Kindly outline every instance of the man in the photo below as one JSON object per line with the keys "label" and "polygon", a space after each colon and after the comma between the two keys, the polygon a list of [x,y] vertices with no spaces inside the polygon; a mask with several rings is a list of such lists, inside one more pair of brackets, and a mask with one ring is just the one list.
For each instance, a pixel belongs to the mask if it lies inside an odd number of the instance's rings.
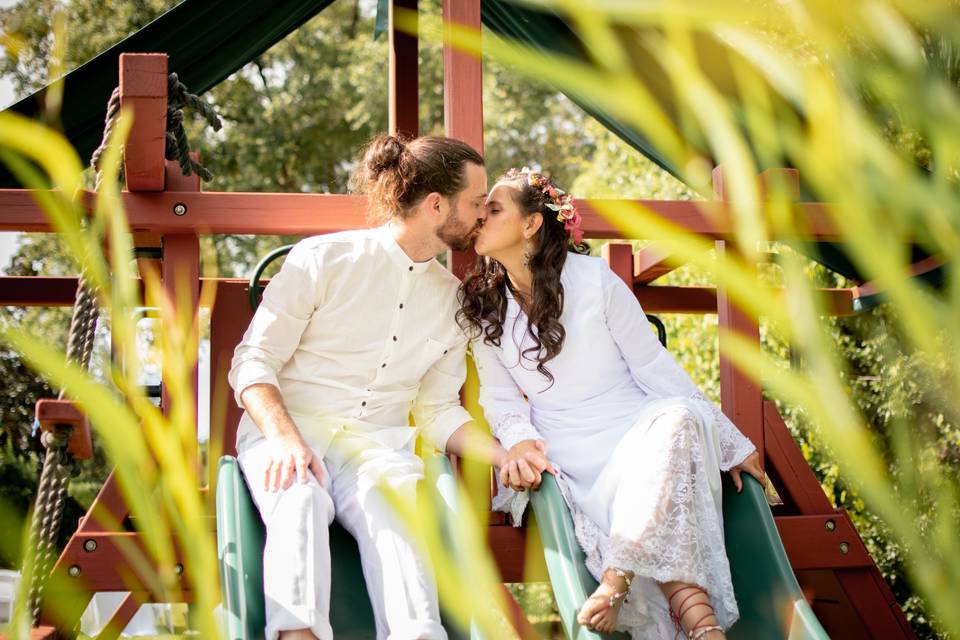
{"label": "man", "polygon": [[[482,158],[470,146],[453,139],[426,136],[406,143],[393,136],[378,136],[368,146],[354,183],[368,195],[372,215],[388,221],[381,227],[307,238],[296,245],[264,292],[263,300],[233,358],[229,379],[238,403],[246,409],[236,435],[238,458],[267,530],[264,563],[267,639],[332,638],[329,620],[330,568],[328,528],[334,517],[357,539],[379,638],[446,638],[440,623],[436,589],[425,560],[417,555],[376,485],[383,482],[412,499],[423,466],[412,450],[418,432],[440,449],[461,456],[468,447],[473,455],[499,467],[506,453],[491,437],[468,431],[469,414],[460,406],[459,394],[465,375],[466,338],[455,323],[457,279],[434,259],[439,252],[469,248],[484,217],[487,177]],[[418,429],[407,426],[411,412]]]}

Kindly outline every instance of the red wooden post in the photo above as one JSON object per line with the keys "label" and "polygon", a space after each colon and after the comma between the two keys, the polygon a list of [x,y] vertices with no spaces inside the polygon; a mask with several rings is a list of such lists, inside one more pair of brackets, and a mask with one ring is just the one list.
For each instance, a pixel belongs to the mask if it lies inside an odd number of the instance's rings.
{"label": "red wooden post", "polygon": [[120,57],[120,99],[121,107],[133,109],[134,125],[124,148],[124,170],[129,191],[162,191],[164,187],[164,159],[167,101],[168,59],[166,54],[139,54],[123,53]]}
{"label": "red wooden post", "polygon": [[[445,132],[447,136],[459,139],[471,145],[482,154],[483,150],[482,67],[480,58],[459,50],[445,36],[443,53],[444,69],[444,110]],[[481,26],[480,0],[443,0],[443,14],[444,24],[454,23],[479,30]],[[477,257],[472,250],[448,253],[448,267],[461,279]]]}
{"label": "red wooden post", "polygon": [[[722,286],[717,286],[717,306],[719,330],[721,392],[721,409],[753,443],[761,454],[761,465],[764,465],[764,438],[762,397],[760,384],[735,367],[730,358],[725,354],[724,345],[730,332],[760,344],[758,319],[749,317],[735,306]],[[713,172],[715,196],[719,199],[725,199],[722,168],[717,166]],[[725,240],[719,240],[715,243],[718,265],[725,259],[728,249]]]}
{"label": "red wooden post", "polygon": [[[444,72],[444,118],[446,135],[466,142],[483,154],[482,70],[482,61],[469,53],[458,50],[446,37],[443,50]],[[481,0],[443,0],[443,17],[445,25],[453,23],[480,31],[481,26]]]}
{"label": "red wooden post", "polygon": [[[200,270],[199,241],[195,226],[194,233],[171,233],[163,235],[162,240],[163,255],[161,276],[165,293],[174,303],[185,299],[191,310],[191,318],[197,319],[198,313]],[[184,176],[176,162],[168,161],[165,163],[166,183],[170,188],[183,192],[199,192],[201,184],[198,175]],[[191,375],[190,388],[196,403],[198,393],[198,366],[195,362]],[[174,216],[183,218],[189,216],[190,210],[184,203],[174,205],[172,212]],[[162,385],[162,401],[165,411],[169,410],[169,398],[166,385]],[[187,346],[191,354],[198,354],[199,345],[196,339]],[[196,410],[193,417],[196,425]]]}
{"label": "red wooden post", "polygon": [[222,437],[222,452],[226,455],[235,455],[236,432],[242,412],[235,401],[227,380],[234,349],[241,340],[253,313],[248,300],[248,284],[244,281],[221,281],[217,285],[216,298],[211,313],[210,356],[210,393],[211,397],[210,428],[211,443],[216,442],[216,438]]}
{"label": "red wooden post", "polygon": [[395,22],[395,10],[402,9],[410,11],[415,15],[417,11],[418,0],[389,0],[389,130],[391,134],[417,137],[419,129],[419,105],[418,40],[415,35],[397,29]]}
{"label": "red wooden post", "polygon": [[616,274],[633,290],[633,257],[631,244],[625,243],[609,242],[601,247],[601,256],[605,260],[612,271]]}

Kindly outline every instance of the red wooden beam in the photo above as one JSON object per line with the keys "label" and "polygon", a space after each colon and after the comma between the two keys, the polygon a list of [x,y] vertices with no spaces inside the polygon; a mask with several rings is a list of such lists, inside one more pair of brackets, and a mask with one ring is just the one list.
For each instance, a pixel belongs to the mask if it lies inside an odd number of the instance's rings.
{"label": "red wooden beam", "polygon": [[835,572],[836,576],[856,613],[872,638],[913,640],[916,636],[905,617],[891,590],[875,566],[869,568]]}
{"label": "red wooden beam", "polygon": [[671,254],[656,245],[651,245],[642,249],[633,255],[633,284],[648,284],[678,267],[667,262]]}
{"label": "red wooden beam", "polygon": [[[76,277],[46,276],[0,276],[0,306],[70,306],[75,302]],[[709,286],[663,286],[643,285],[634,287],[634,292],[644,309],[651,313],[713,314],[717,312],[716,289]],[[832,315],[852,315],[853,289],[833,288],[817,290],[828,297]],[[201,278],[201,287],[205,283],[215,284],[219,287],[238,286],[242,288],[241,302],[249,307],[246,301],[247,280]],[[778,291],[768,289],[762,291]]]}
{"label": "red wooden beam", "polygon": [[[218,192],[187,192],[165,191],[156,193],[124,192],[121,196],[132,230],[159,232],[194,232],[202,234],[231,234],[302,235],[366,228],[366,199],[362,196],[329,194]],[[608,202],[637,204],[648,208],[661,217],[691,232],[718,238],[731,236],[733,232],[724,204],[687,201],[617,200]],[[0,189],[0,231],[51,231],[50,223],[28,190]],[[582,227],[587,238],[623,238],[622,233],[596,211],[598,201],[582,200],[577,203],[583,218]],[[805,203],[798,206],[800,214],[811,218],[826,217],[829,205]],[[830,227],[814,225],[810,238],[829,240],[838,237]],[[83,195],[86,206],[92,208],[94,195],[88,192]]]}
{"label": "red wooden beam", "polygon": [[828,514],[801,516],[780,516],[775,518],[776,525],[791,565],[794,570],[827,568],[832,569],[873,567],[873,562],[866,548],[845,511],[840,508]]}
{"label": "red wooden beam", "polygon": [[136,614],[142,604],[149,601],[145,594],[132,592],[127,594],[119,606],[111,616],[101,631],[96,637],[96,640],[116,640]]}
{"label": "red wooden beam", "polygon": [[[905,276],[914,277],[926,274],[944,265],[943,259],[938,256],[930,256],[910,265]],[[854,288],[854,297],[859,298],[878,294],[884,290],[884,284],[877,281],[871,281]]]}
{"label": "red wooden beam", "polygon": [[156,53],[123,53],[120,57],[120,107],[133,109],[134,123],[123,151],[125,177],[129,191],[162,191],[165,185],[164,164],[168,76],[168,59],[166,54]]}
{"label": "red wooden beam", "polygon": [[388,17],[389,21],[389,129],[391,133],[414,137],[418,136],[419,126],[419,105],[418,38],[407,31],[397,29],[395,22],[395,9],[409,10],[408,15],[416,16],[418,0],[390,0]]}
{"label": "red wooden beam", "polygon": [[[139,533],[134,531],[110,531],[106,532],[86,532],[72,536],[54,568],[54,573],[63,576],[63,580],[73,580],[91,593],[99,591],[127,591],[147,593],[154,578],[159,572],[152,562]],[[148,572],[144,575],[139,574],[137,564],[128,561],[128,549],[141,554],[149,566],[143,568]],[[48,602],[56,602],[57,589],[55,585],[63,584],[62,580],[52,580],[48,589]],[[188,591],[191,585],[185,571],[178,578],[179,590]],[[182,558],[178,555],[178,560],[182,566]]]}
{"label": "red wooden beam", "polygon": [[827,514],[834,512],[834,505],[830,502],[785,423],[774,401],[763,401],[764,436],[766,471],[770,476],[779,495],[787,505],[802,515]]}

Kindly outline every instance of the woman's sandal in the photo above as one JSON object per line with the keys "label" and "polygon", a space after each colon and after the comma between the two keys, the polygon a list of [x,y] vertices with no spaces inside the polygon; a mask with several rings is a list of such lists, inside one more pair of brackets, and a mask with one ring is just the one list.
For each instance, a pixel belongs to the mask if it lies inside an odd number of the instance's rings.
{"label": "woman's sandal", "polygon": [[[704,621],[715,616],[714,607],[710,604],[707,592],[700,587],[693,585],[687,585],[676,590],[667,598],[671,617],[677,629],[677,637],[684,632],[681,622],[686,613],[698,606],[704,606],[709,608],[709,612],[704,615],[692,626],[687,634],[688,640],[702,640],[710,631],[723,631],[722,627],[716,624],[701,626]],[[695,590],[685,597],[678,606],[674,607],[673,600],[676,595],[687,590]],[[702,593],[707,598],[707,602],[696,602],[684,608],[685,604],[692,598]]]}
{"label": "woman's sandal", "polygon": [[593,613],[590,620],[583,621],[578,613],[577,621],[591,630],[609,634],[614,629],[622,604],[625,600],[632,582],[632,576],[620,569],[607,569],[613,572],[618,577],[624,579],[625,587],[622,591],[616,591],[610,596],[602,595],[595,593],[588,597],[587,601],[598,599],[606,600],[602,608]]}

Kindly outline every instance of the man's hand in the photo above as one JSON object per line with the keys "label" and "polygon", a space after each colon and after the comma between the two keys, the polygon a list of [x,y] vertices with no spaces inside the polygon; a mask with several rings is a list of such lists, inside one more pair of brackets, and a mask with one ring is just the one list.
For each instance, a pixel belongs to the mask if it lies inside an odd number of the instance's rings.
{"label": "man's hand", "polygon": [[289,435],[267,439],[271,448],[267,467],[264,476],[264,486],[267,491],[276,492],[289,488],[296,477],[300,484],[306,484],[308,480],[307,473],[311,471],[320,484],[324,483],[321,461],[299,435]]}
{"label": "man's hand", "polygon": [[305,442],[297,427],[284,406],[279,389],[274,384],[258,383],[246,387],[239,396],[247,411],[267,440],[271,449],[264,477],[264,486],[267,491],[275,492],[286,489],[292,484],[295,476],[301,484],[306,484],[308,469],[323,485],[323,472],[320,460]]}
{"label": "man's hand", "polygon": [[500,470],[500,483],[519,492],[527,488],[536,489],[540,486],[542,473],[546,471],[556,473],[545,454],[546,450],[546,443],[542,440],[524,440],[513,446],[507,453]]}

